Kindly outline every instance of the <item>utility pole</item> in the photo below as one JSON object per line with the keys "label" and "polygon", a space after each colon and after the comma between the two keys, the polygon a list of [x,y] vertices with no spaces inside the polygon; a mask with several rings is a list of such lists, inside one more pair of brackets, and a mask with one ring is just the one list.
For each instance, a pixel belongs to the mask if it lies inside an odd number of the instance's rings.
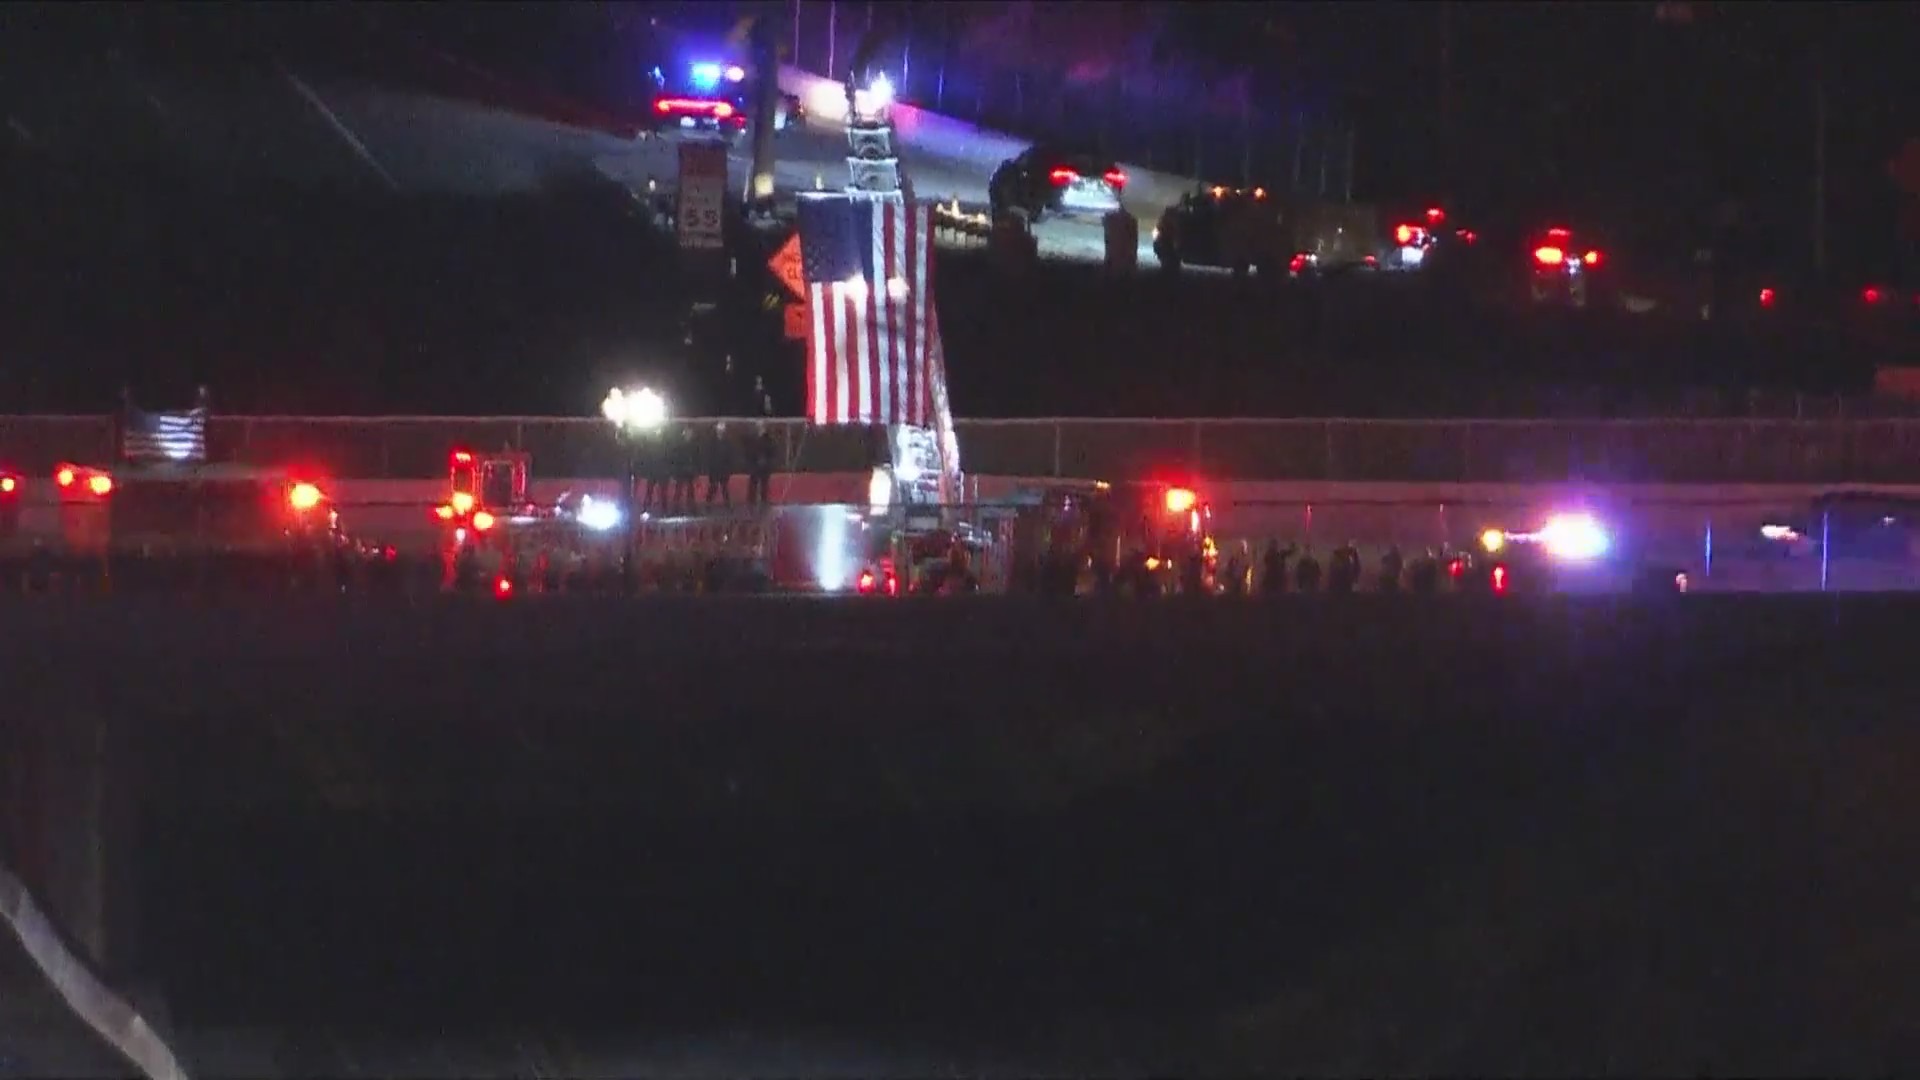
{"label": "utility pole", "polygon": [[1449,200],[1453,197],[1454,131],[1452,20],[1452,0],[1441,0],[1439,7],[1439,83],[1438,94],[1442,196]]}
{"label": "utility pole", "polygon": [[828,0],[829,9],[827,59],[826,75],[837,82],[841,76],[836,65],[837,55],[837,10],[838,0]]}
{"label": "utility pole", "polygon": [[1826,223],[1827,202],[1826,195],[1828,107],[1823,60],[1816,55],[1814,71],[1814,165],[1812,221],[1812,249],[1814,270],[1817,276],[1824,278],[1827,264]]}

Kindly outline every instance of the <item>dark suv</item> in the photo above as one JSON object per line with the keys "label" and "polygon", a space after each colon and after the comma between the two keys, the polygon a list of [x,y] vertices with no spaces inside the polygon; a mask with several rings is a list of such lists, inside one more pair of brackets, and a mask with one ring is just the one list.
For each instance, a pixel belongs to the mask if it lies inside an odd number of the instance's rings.
{"label": "dark suv", "polygon": [[1099,218],[1119,208],[1127,177],[1114,162],[1037,145],[999,165],[988,184],[992,215],[1023,214],[1032,222],[1050,216]]}

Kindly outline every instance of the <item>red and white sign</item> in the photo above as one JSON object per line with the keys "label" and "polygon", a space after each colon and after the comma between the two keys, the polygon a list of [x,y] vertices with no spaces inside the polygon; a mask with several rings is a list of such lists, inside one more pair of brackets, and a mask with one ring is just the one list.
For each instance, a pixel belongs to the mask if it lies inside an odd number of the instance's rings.
{"label": "red and white sign", "polygon": [[678,241],[681,248],[717,250],[724,246],[725,196],[727,181],[727,157],[725,144],[704,142],[689,142],[680,144],[677,220]]}

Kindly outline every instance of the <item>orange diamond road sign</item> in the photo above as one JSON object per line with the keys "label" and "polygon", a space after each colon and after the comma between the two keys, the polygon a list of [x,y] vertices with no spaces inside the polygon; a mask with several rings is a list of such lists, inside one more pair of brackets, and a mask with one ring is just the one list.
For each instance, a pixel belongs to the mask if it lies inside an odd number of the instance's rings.
{"label": "orange diamond road sign", "polygon": [[783,325],[785,336],[790,341],[806,341],[811,338],[812,332],[810,306],[806,303],[789,303],[783,310]]}
{"label": "orange diamond road sign", "polygon": [[802,257],[800,241],[796,232],[781,246],[768,261],[768,266],[774,275],[795,299],[806,300],[807,295],[802,266]]}

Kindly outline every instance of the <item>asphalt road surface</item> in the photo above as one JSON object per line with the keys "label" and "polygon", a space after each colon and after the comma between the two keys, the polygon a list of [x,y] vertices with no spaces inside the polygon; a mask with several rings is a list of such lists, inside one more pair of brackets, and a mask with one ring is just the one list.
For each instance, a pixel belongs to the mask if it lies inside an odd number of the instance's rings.
{"label": "asphalt road surface", "polygon": [[455,1074],[478,1053],[585,1076],[676,1065],[686,1075],[955,1070],[990,1074],[1898,1071],[1917,1060],[1911,919],[1915,686],[1899,660],[1910,603],[1857,598],[1665,605],[1551,603],[1423,609],[1376,603],[1261,606],[739,603],[534,606],[130,603],[7,608],[12,663],[10,715],[56,724],[112,716],[144,770],[139,885],[148,956],[191,1065],[244,1075]]}

